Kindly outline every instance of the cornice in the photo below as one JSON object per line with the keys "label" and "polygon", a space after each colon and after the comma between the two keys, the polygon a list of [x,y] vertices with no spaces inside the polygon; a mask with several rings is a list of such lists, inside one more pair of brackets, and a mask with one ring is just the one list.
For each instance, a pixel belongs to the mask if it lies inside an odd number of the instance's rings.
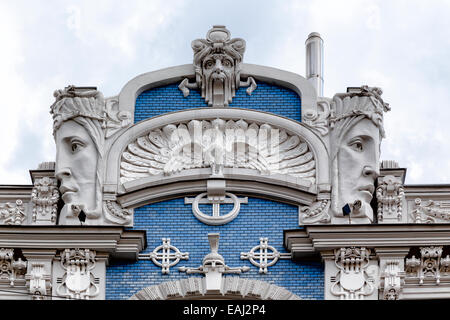
{"label": "cornice", "polygon": [[53,249],[61,250],[67,248],[86,248],[103,252],[109,253],[111,257],[123,259],[137,259],[138,253],[146,247],[146,232],[137,230],[124,230],[123,227],[96,227],[84,226],[76,227],[59,225],[57,226],[0,226],[0,247],[28,249],[40,249],[44,250]]}
{"label": "cornice", "polygon": [[321,252],[338,248],[356,246],[374,248],[425,246],[439,246],[450,245],[450,224],[385,224],[381,225],[310,225],[298,230],[284,230],[284,245],[288,251],[292,252],[294,259],[300,259],[316,255]]}

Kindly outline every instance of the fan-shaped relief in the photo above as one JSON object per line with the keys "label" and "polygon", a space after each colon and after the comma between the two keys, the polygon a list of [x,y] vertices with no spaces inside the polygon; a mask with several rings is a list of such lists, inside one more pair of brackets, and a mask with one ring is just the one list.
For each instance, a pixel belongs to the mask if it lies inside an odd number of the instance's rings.
{"label": "fan-shaped relief", "polygon": [[193,120],[186,122],[168,124],[160,128],[154,129],[130,143],[121,154],[120,173],[120,182],[123,183],[151,176],[168,175],[184,170],[198,168],[211,168],[213,175],[223,175],[223,168],[240,168],[257,170],[260,175],[280,174],[290,176],[316,184],[316,166],[314,155],[306,141],[299,136],[290,134],[285,130],[266,123],[260,124],[248,121],[217,118],[213,120]]}

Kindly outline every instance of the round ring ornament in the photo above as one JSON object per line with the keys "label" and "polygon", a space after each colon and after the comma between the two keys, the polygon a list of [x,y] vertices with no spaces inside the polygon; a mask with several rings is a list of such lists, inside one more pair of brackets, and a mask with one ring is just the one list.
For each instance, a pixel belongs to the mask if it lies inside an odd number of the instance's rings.
{"label": "round ring ornament", "polygon": [[[199,209],[199,205],[204,197],[208,195],[206,192],[200,194],[196,196],[192,204],[192,211],[195,217],[202,222],[208,225],[222,225],[230,222],[236,218],[239,213],[240,209],[240,202],[238,198],[234,194],[226,192],[225,195],[229,199],[225,198],[224,200],[213,200],[209,202],[213,205],[213,215],[208,215],[204,213]],[[233,209],[226,214],[220,216],[220,204],[231,203],[226,200],[230,200],[233,204]]]}

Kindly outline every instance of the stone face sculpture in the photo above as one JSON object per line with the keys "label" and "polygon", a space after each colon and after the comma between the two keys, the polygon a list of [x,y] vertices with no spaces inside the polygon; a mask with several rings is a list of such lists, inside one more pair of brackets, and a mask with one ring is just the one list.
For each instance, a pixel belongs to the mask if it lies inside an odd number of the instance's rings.
{"label": "stone face sculpture", "polygon": [[185,97],[189,95],[189,89],[201,89],[202,96],[209,106],[218,107],[228,106],[235,94],[235,90],[242,86],[251,86],[246,90],[249,95],[256,89],[256,82],[252,77],[248,77],[246,82],[241,81],[240,76],[240,65],[243,59],[246,44],[244,40],[240,38],[230,38],[230,33],[225,27],[217,25],[207,32],[206,39],[197,39],[193,41],[191,45],[194,52],[194,64],[196,79],[196,83],[189,83],[187,78],[183,80],[179,86]]}
{"label": "stone face sculpture", "polygon": [[54,94],[56,101],[51,107],[51,112],[54,122],[53,132],[57,148],[55,174],[60,183],[61,197],[65,204],[60,214],[59,224],[79,224],[83,221],[87,224],[102,224],[103,219],[102,212],[102,187],[104,171],[104,163],[103,158],[105,150],[105,138],[111,134],[112,123],[119,122],[118,128],[129,123],[121,117],[113,114],[107,107],[107,102],[101,93],[92,87],[78,87],[70,86],[62,90],[57,90]]}
{"label": "stone face sculpture", "polygon": [[54,94],[56,101],[51,108],[54,121],[54,135],[57,151],[56,157],[55,176],[60,182],[60,192],[65,205],[61,212],[59,224],[80,224],[78,216],[82,211],[86,216],[87,221],[98,220],[101,216],[101,207],[102,196],[101,192],[102,174],[103,146],[105,138],[102,124],[105,119],[104,108],[105,102],[102,94],[94,88],[78,88],[71,86],[63,90],[57,90]]}
{"label": "stone face sculpture", "polygon": [[333,187],[332,192],[332,207],[335,217],[341,217],[352,223],[371,223],[373,219],[373,211],[370,205],[375,189],[374,183],[379,173],[379,165],[380,143],[384,136],[383,121],[383,112],[390,110],[388,104],[384,103],[380,96],[382,92],[381,89],[363,86],[359,88],[348,88],[348,93],[336,94],[331,105],[330,128],[330,138]]}

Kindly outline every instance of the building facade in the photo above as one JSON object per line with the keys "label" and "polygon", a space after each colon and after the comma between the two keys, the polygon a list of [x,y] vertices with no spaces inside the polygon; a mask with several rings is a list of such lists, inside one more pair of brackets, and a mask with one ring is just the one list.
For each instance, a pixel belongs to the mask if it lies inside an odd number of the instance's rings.
{"label": "building facade", "polygon": [[0,299],[107,299],[160,300],[175,299],[324,299],[328,300],[353,299],[376,300],[391,299],[450,298],[450,185],[404,185],[406,170],[393,161],[380,161],[380,145],[384,136],[383,117],[391,108],[383,99],[381,88],[367,86],[351,87],[331,98],[323,97],[323,44],[319,34],[311,33],[306,41],[306,77],[274,68],[243,63],[246,41],[232,36],[224,26],[212,26],[205,38],[192,41],[193,63],[141,74],[128,82],[116,97],[105,97],[94,87],[69,86],[54,92],[55,100],[50,112],[54,122],[53,131],[57,151],[54,162],[43,163],[30,172],[32,185],[0,185]]}

